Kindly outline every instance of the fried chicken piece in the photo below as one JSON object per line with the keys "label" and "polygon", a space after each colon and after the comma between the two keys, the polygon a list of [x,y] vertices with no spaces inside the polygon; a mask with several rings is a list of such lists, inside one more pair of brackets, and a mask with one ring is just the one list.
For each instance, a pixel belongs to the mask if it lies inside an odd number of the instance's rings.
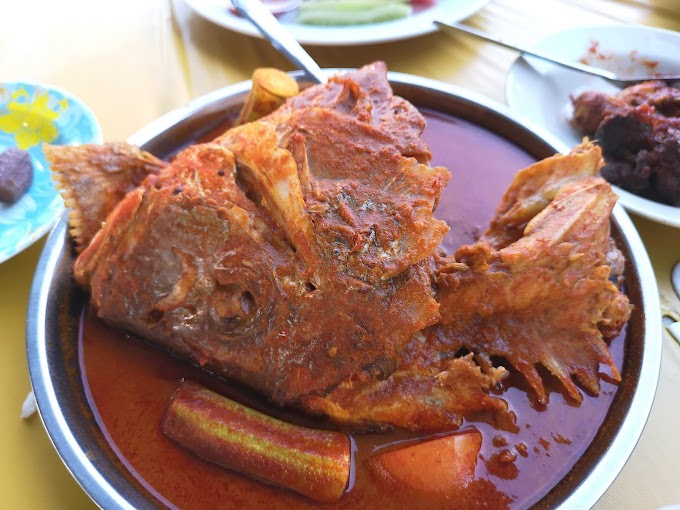
{"label": "fried chicken piece", "polygon": [[[377,130],[383,123],[339,113],[345,106],[325,100],[325,107],[298,107],[274,123],[267,118],[232,129],[210,144],[193,146],[180,153],[170,165],[127,194],[109,214],[104,225],[74,264],[76,280],[91,292],[91,302],[100,317],[219,374],[247,384],[280,403],[290,403],[309,393],[321,393],[356,374],[368,373],[376,362],[395,360],[414,333],[436,322],[439,316],[425,262],[448,229],[431,214],[449,174],[444,168],[433,168],[389,146],[390,135]],[[317,155],[325,140],[307,114],[336,121],[332,168],[325,168]],[[356,87],[357,100],[372,105],[372,93],[388,88],[383,66],[353,73],[375,87]],[[303,92],[321,98],[327,86],[321,85]],[[367,204],[369,197],[378,205],[373,208]],[[293,139],[296,153],[287,148]],[[433,237],[420,242],[423,233]],[[68,174],[67,163],[59,169]],[[328,203],[327,212],[317,210]],[[340,207],[344,200],[353,206]],[[361,150],[363,159],[353,154]]]}

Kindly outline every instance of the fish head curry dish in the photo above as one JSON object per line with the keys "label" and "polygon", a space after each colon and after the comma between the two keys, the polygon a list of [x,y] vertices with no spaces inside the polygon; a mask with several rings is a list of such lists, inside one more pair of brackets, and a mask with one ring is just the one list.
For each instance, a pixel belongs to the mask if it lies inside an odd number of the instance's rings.
{"label": "fish head curry dish", "polygon": [[[166,506],[180,508],[282,507],[393,508],[526,508],[541,498],[567,471],[593,436],[580,433],[584,422],[602,420],[620,379],[621,335],[632,310],[623,288],[624,259],[610,235],[610,215],[617,196],[600,176],[601,149],[587,142],[516,172],[486,228],[472,242],[449,249],[443,240],[457,219],[440,220],[434,214],[445,190],[456,188],[456,170],[430,164],[433,156],[422,135],[430,115],[392,93],[383,63],[375,63],[299,91],[284,73],[263,69],[238,120],[216,138],[187,146],[167,161],[124,143],[46,148],[54,175],[70,210],[70,231],[77,254],[72,276],[90,297],[83,325],[85,368],[96,409],[121,454]],[[139,364],[134,376],[121,372],[100,385],[108,372]],[[127,418],[131,425],[123,433],[116,430]],[[156,376],[160,386],[139,382]],[[146,391],[144,404],[134,399]]]}

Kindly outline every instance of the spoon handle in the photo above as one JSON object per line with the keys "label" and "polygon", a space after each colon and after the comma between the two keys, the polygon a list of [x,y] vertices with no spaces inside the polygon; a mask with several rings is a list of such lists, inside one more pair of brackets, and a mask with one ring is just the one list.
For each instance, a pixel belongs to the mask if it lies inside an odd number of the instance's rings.
{"label": "spoon handle", "polygon": [[269,10],[258,0],[232,0],[232,4],[239,13],[251,21],[268,41],[280,52],[301,69],[305,71],[310,78],[319,83],[327,82],[327,77],[318,65],[287,30],[281,24]]}
{"label": "spoon handle", "polygon": [[565,60],[523,47],[516,44],[507,42],[499,38],[494,37],[486,33],[465,25],[453,23],[446,23],[439,21],[433,21],[437,26],[445,29],[459,31],[483,40],[494,43],[505,48],[517,51],[523,54],[528,55],[557,64],[564,67],[599,76],[608,80],[617,80],[618,78],[615,74],[609,71],[580,63],[575,61]]}

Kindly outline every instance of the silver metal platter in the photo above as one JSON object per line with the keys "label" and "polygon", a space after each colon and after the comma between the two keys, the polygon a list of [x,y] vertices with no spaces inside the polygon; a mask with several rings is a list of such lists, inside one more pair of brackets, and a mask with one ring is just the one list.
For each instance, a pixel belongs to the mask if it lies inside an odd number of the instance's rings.
{"label": "silver metal platter", "polygon": [[[81,311],[87,297],[72,281],[71,270],[74,257],[66,221],[63,217],[48,239],[37,268],[30,298],[27,325],[27,351],[30,375],[40,414],[54,446],[72,474],[97,505],[106,510],[163,508],[162,504],[124,467],[97,425],[89,407],[79,371],[77,344]],[[612,233],[626,258],[625,282],[628,295],[635,308],[628,326],[621,383],[603,425],[588,449],[567,475],[532,508],[589,508],[601,497],[621,470],[632,452],[642,432],[654,398],[660,369],[662,329],[657,286],[652,266],[638,234],[624,210],[618,205],[614,208]],[[389,78],[395,92],[420,107],[456,116],[497,134],[539,159],[567,150],[560,143],[521,120],[504,107],[466,90],[409,75],[390,73]],[[223,120],[225,113],[239,108],[250,89],[250,82],[243,82],[214,92],[162,117],[128,140],[161,157],[167,157],[189,142],[217,128]]]}

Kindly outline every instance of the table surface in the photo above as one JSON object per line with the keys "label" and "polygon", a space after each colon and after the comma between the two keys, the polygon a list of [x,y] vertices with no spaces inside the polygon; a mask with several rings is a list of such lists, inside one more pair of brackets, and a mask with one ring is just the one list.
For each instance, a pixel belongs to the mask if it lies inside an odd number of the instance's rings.
{"label": "table surface", "polygon": [[[228,31],[195,15],[183,0],[119,0],[115,2],[19,0],[4,2],[0,19],[0,81],[23,80],[53,84],[82,98],[98,116],[106,141],[123,140],[159,116],[207,92],[249,78],[254,68],[268,65],[290,71],[291,65],[264,41]],[[92,509],[96,507],[69,473],[54,450],[39,418],[20,420],[20,407],[30,389],[25,352],[25,322],[30,285],[44,239],[0,265],[0,492],[0,508],[24,509]],[[502,103],[506,73],[516,56],[513,52],[466,37],[436,33],[409,40],[356,47],[307,47],[321,67],[356,67],[375,60],[385,60],[390,70],[419,75],[472,89]],[[680,502],[676,468],[680,450],[676,424],[680,418],[676,388],[680,385],[680,346],[664,331],[662,369],[657,393],[646,429],[625,468],[594,508],[599,509],[651,509]],[[680,3],[675,0],[542,0],[494,0],[465,22],[473,26],[527,44],[551,33],[586,24],[609,23],[636,23],[680,31]],[[680,304],[669,283],[671,267],[680,257],[680,231],[637,217],[632,218],[651,256],[661,295],[662,313],[680,314]]]}

